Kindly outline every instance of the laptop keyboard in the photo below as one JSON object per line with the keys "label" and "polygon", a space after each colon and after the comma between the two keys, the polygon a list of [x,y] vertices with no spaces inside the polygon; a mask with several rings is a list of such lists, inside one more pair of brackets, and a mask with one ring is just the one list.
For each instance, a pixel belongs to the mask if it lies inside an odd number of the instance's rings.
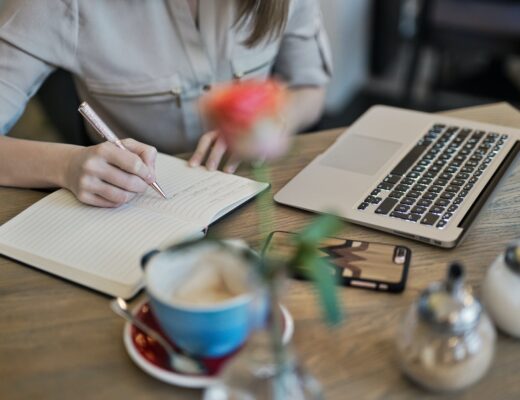
{"label": "laptop keyboard", "polygon": [[441,229],[446,227],[483,173],[493,162],[494,158],[503,148],[509,136],[488,132],[439,124],[435,124],[420,140],[380,184],[359,205],[357,209]]}

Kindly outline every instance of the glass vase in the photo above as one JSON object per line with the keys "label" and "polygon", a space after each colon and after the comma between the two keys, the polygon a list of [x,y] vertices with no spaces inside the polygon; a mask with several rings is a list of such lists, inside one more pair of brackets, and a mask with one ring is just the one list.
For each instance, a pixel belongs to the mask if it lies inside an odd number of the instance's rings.
{"label": "glass vase", "polygon": [[253,334],[239,354],[226,365],[221,373],[217,382],[205,390],[203,400],[281,400],[289,399],[294,400],[323,399],[323,393],[318,382],[300,366],[289,345],[282,344],[281,352],[276,354],[273,350],[272,335],[268,330],[262,330]]}

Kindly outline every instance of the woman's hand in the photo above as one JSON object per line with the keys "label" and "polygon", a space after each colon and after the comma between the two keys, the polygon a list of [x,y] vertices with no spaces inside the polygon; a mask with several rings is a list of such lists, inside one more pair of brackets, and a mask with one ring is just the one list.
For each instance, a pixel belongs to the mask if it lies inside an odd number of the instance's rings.
{"label": "woman's hand", "polygon": [[121,140],[128,151],[119,148],[110,142],[106,142],[94,146],[78,148],[71,152],[65,176],[64,186],[75,194],[80,201],[87,204],[100,207],[117,207],[129,201],[138,193],[144,192],[150,183],[155,181],[155,161],[157,153],[155,148],[136,141],[132,139],[125,139]]}
{"label": "woman's hand", "polygon": [[[220,137],[218,131],[210,131],[201,136],[196,149],[189,161],[189,165],[193,167],[203,164],[205,159],[205,164],[208,169],[212,171],[217,169],[228,152],[228,147],[222,137]],[[241,160],[236,154],[230,154],[223,167],[223,171],[229,173],[234,173],[240,164]]]}

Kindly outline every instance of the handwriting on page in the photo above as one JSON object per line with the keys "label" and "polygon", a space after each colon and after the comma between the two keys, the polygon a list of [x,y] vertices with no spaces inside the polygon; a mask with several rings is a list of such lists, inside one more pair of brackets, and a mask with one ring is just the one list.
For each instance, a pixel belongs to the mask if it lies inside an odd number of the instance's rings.
{"label": "handwriting on page", "polygon": [[158,180],[168,195],[168,200],[161,199],[156,193],[149,189],[144,194],[139,196],[132,202],[133,206],[168,215],[188,221],[196,222],[202,225],[208,225],[217,214],[235,203],[252,196],[259,191],[261,184],[241,177],[216,171],[210,172],[203,168],[191,168],[183,161],[169,157],[165,159],[159,158],[157,165]]}

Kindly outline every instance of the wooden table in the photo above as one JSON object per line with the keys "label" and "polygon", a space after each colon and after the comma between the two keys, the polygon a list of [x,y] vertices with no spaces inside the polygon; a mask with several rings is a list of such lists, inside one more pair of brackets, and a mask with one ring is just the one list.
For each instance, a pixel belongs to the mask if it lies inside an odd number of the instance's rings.
{"label": "wooden table", "polygon": [[[122,341],[123,321],[109,310],[107,297],[71,284],[39,271],[0,257],[0,399],[200,399],[201,391],[173,387],[151,378],[134,365],[125,352]],[[488,266],[509,241],[520,236],[520,214],[516,206],[520,201],[520,174],[517,170],[510,175],[474,224],[465,241],[455,250],[444,250],[349,224],[345,225],[343,237],[403,244],[412,248],[413,256],[407,289],[403,294],[395,295],[348,288],[340,288],[340,297],[348,313],[348,319],[340,328],[331,329],[324,325],[312,290],[307,283],[297,282],[293,283],[285,300],[296,321],[294,346],[303,363],[323,384],[328,399],[393,399],[442,398],[424,392],[403,378],[397,367],[394,349],[395,331],[403,313],[427,284],[444,276],[447,263],[451,260],[461,260],[467,267],[469,282],[478,288]],[[500,334],[494,366],[481,382],[464,392],[448,398],[473,399],[520,399],[520,343]],[[341,129],[297,137],[297,153],[273,169],[273,190],[277,191],[315,156],[334,141]],[[214,226],[212,232],[226,237],[244,237],[253,247],[259,244],[254,204],[248,204]],[[449,115],[520,128],[520,113],[506,103],[450,112]],[[0,192],[0,224],[6,221],[45,195],[43,192],[2,188]],[[277,205],[274,225],[277,229],[296,230],[304,226],[311,218],[311,214]]]}

